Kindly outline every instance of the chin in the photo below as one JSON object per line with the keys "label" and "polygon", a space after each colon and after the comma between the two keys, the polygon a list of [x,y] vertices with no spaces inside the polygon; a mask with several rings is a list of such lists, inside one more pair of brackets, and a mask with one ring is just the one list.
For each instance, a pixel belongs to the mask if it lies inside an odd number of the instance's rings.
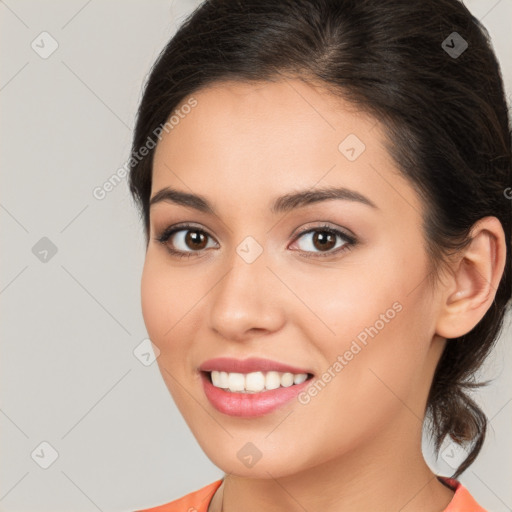
{"label": "chin", "polygon": [[[281,450],[275,450],[271,447],[266,452],[265,448],[258,449],[251,441],[234,442],[230,440],[227,449],[219,445],[216,447],[221,449],[213,451],[204,449],[203,450],[211,462],[217,467],[226,473],[245,478],[261,479],[280,478],[287,477],[298,472],[306,469],[314,464],[304,464],[308,462],[303,459],[297,461],[297,451],[295,447],[290,444],[291,452],[287,455]],[[231,457],[226,455],[232,453]]]}

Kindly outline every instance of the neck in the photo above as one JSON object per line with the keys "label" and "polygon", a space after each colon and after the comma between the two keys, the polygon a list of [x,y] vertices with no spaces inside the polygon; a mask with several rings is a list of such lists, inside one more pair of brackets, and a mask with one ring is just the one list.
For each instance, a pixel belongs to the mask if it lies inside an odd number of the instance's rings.
{"label": "neck", "polygon": [[275,477],[269,468],[269,478],[253,478],[227,474],[211,503],[209,512],[233,512],[239,510],[254,512],[265,510],[269,512],[284,512],[292,509],[319,510],[326,512],[355,512],[373,510],[381,512],[439,512],[445,510],[452,498],[454,493],[439,481],[423,459],[421,448],[421,423],[409,412],[405,412],[411,416],[406,429],[416,428],[416,435],[412,436],[410,431],[401,431],[393,427],[386,433],[381,433],[361,447],[295,474]]}

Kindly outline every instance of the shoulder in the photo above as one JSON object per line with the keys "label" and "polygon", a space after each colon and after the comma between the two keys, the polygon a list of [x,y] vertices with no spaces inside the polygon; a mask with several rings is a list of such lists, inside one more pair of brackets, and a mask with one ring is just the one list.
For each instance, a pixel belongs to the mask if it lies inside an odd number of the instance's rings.
{"label": "shoulder", "polygon": [[207,512],[208,507],[215,492],[220,486],[222,482],[222,478],[200,489],[190,493],[178,499],[163,505],[148,509],[134,511],[137,512]]}
{"label": "shoulder", "polygon": [[470,493],[467,488],[462,485],[459,481],[451,478],[438,476],[438,479],[443,483],[456,492],[448,506],[443,512],[487,512],[484,508],[479,505]]}

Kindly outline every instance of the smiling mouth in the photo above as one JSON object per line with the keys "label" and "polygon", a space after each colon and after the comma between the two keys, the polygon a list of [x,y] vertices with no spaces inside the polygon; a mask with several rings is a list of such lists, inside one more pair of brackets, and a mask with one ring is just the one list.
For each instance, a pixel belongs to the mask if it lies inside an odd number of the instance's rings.
{"label": "smiling mouth", "polygon": [[298,385],[313,378],[313,374],[309,373],[298,373],[271,371],[243,373],[216,371],[200,371],[213,386],[228,392],[253,394]]}

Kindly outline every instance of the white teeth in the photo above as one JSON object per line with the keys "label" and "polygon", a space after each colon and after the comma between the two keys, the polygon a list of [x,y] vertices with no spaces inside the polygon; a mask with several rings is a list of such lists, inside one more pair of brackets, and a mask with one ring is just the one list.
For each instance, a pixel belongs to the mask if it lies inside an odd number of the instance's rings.
{"label": "white teeth", "polygon": [[211,379],[214,386],[228,390],[232,392],[239,392],[256,393],[281,387],[288,387],[296,384],[300,384],[307,380],[307,373],[297,374],[293,374],[288,372],[282,373],[276,371],[262,372],[253,372],[246,374],[211,371]]}
{"label": "white teeth", "polygon": [[265,387],[266,379],[262,372],[254,372],[246,375],[245,380],[245,390],[255,392],[261,392]]}
{"label": "white teeth", "polygon": [[281,383],[280,375],[278,372],[274,371],[270,371],[266,373],[265,384],[265,388],[268,390],[276,389],[280,387]]}
{"label": "white teeth", "polygon": [[294,375],[294,384],[299,384],[303,382],[307,379],[307,374],[296,374],[298,375]]}
{"label": "white teeth", "polygon": [[293,381],[294,377],[292,373],[284,373],[281,378],[281,385],[284,387],[289,387],[289,386],[293,385]]}
{"label": "white teeth", "polygon": [[219,386],[223,388],[228,388],[229,384],[228,372],[218,372],[220,373],[219,377]]}
{"label": "white teeth", "polygon": [[229,373],[228,376],[228,388],[232,391],[243,391],[245,386],[245,377],[243,374],[239,373]]}

